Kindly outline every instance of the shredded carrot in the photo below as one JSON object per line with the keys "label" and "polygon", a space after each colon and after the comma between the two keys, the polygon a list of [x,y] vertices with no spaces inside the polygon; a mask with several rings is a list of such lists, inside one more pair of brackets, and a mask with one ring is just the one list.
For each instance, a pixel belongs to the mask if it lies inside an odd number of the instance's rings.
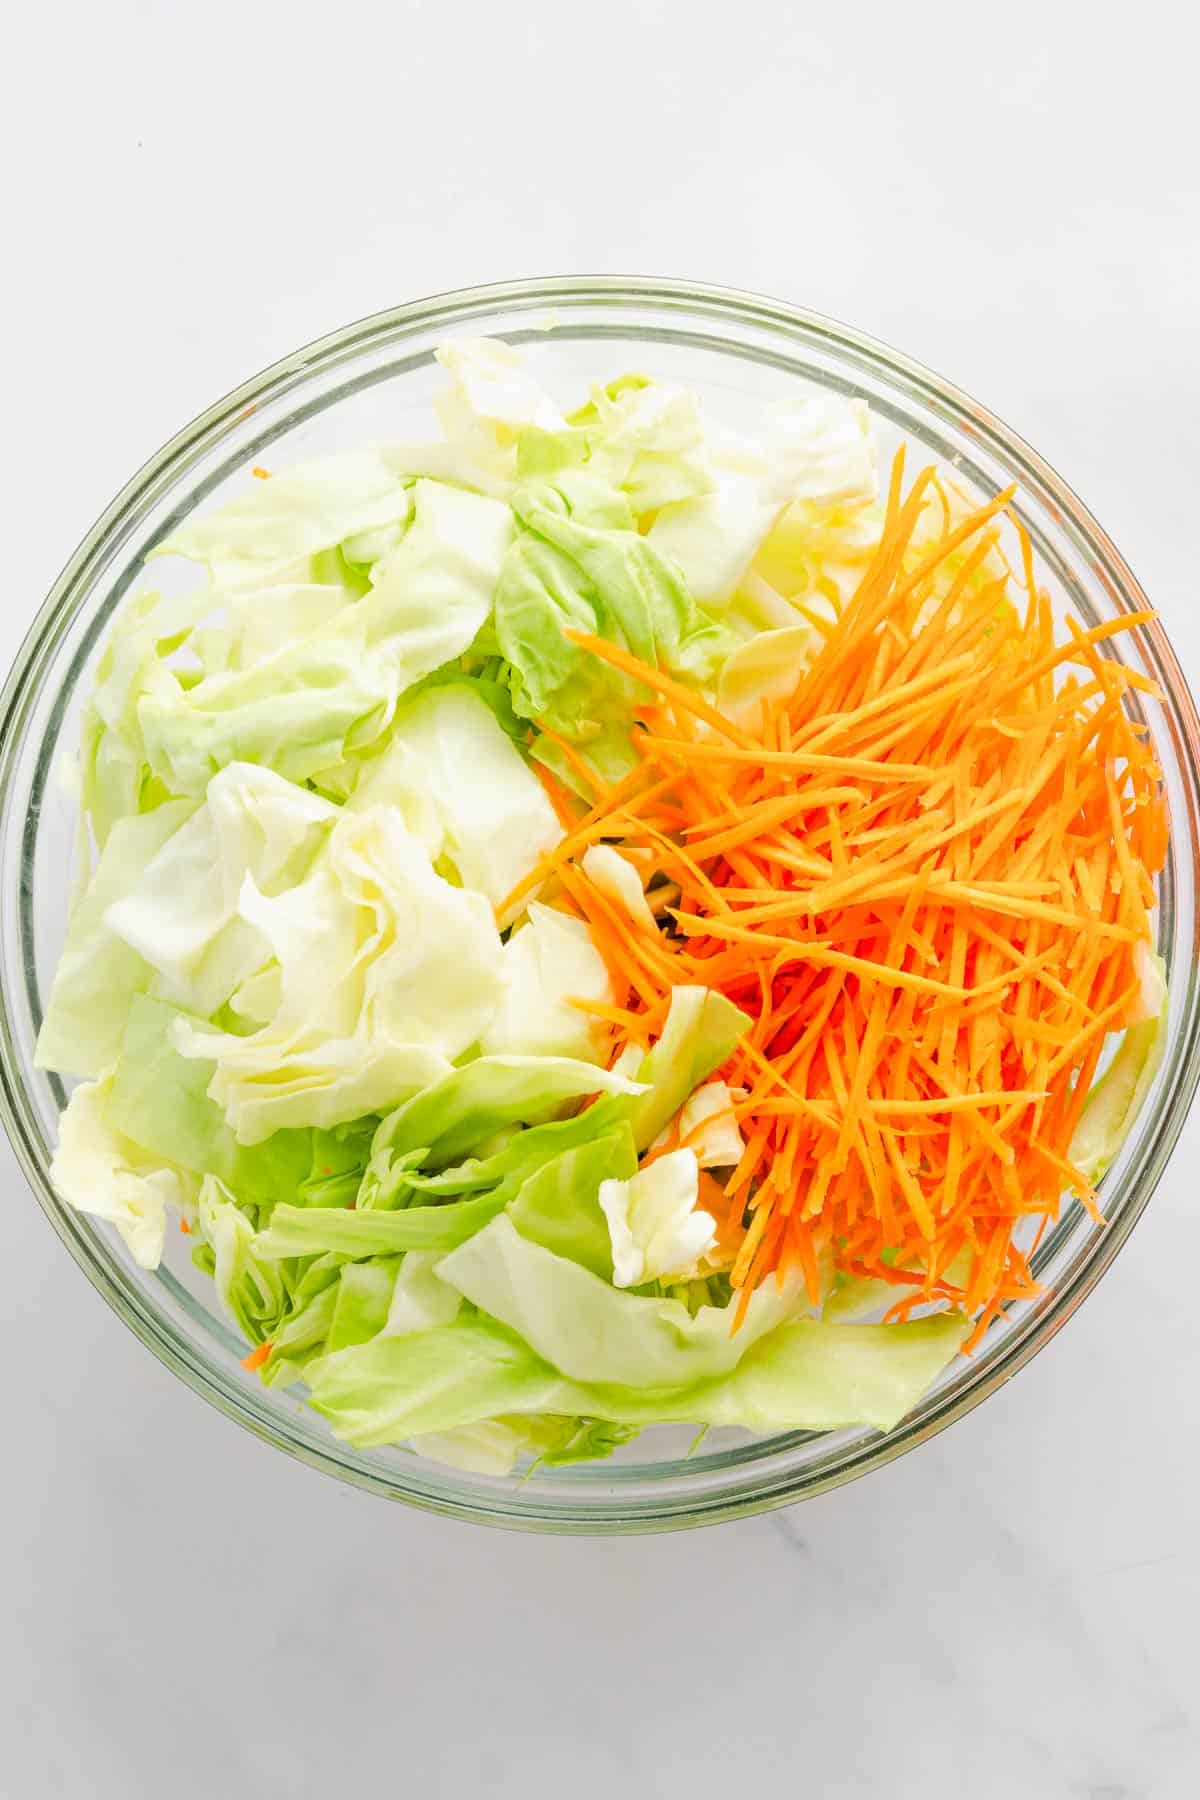
{"label": "shredded carrot", "polygon": [[608,799],[611,791],[573,745],[566,739],[549,729],[544,723],[539,728],[539,735],[555,746],[574,773],[599,798]]}
{"label": "shredded carrot", "polygon": [[241,1360],[241,1366],[249,1372],[255,1371],[265,1363],[272,1351],[272,1343],[268,1341],[259,1345]]}
{"label": "shredded carrot", "polygon": [[535,766],[535,772],[549,800],[561,827],[567,832],[571,831],[577,819],[577,813],[571,802],[571,798],[566,788],[543,766]]}
{"label": "shredded carrot", "polygon": [[[1057,633],[1049,599],[1035,581],[1031,547],[1006,494],[958,519],[931,469],[904,493],[902,456],[893,466],[882,537],[853,597],[837,606],[789,695],[763,702],[755,726],[729,721],[689,686],[603,639],[570,632],[572,642],[639,684],[632,773],[605,789],[567,743],[551,739],[596,800],[564,821],[565,838],[507,900],[506,908],[550,879],[590,929],[613,979],[613,1005],[579,1002],[611,1029],[613,1056],[660,1033],[675,985],[698,982],[725,993],[751,1023],[721,1075],[748,1095],[734,1108],[745,1152],[723,1185],[704,1174],[700,1202],[713,1214],[743,1315],[755,1285],[797,1268],[817,1300],[821,1263],[893,1284],[894,1317],[930,1300],[964,1306],[976,1316],[976,1337],[1008,1302],[1038,1292],[1028,1258],[1067,1186],[1098,1219],[1097,1195],[1070,1157],[1070,1143],[1107,1035],[1129,1023],[1139,988],[1134,952],[1153,937],[1154,879],[1166,858],[1167,826],[1161,774],[1146,733],[1126,709],[1127,696],[1156,691],[1100,648],[1150,613]],[[670,883],[659,937],[637,932],[582,873],[582,852],[601,839],[618,840]],[[999,548],[1003,526],[1015,527],[1021,554],[1010,569]],[[940,537],[913,546],[917,524],[941,513]]]}
{"label": "shredded carrot", "polygon": [[256,465],[251,468],[252,477],[262,480],[266,480],[270,479],[270,471],[263,467]]}

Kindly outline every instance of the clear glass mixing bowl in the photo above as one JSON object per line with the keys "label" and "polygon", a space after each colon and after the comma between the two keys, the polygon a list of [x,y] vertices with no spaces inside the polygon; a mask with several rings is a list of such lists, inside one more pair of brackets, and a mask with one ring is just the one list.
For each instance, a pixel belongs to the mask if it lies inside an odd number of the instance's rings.
{"label": "clear glass mixing bowl", "polygon": [[639,366],[698,387],[735,424],[801,380],[867,399],[886,451],[901,437],[954,466],[987,496],[1017,480],[1020,512],[1057,605],[1092,623],[1145,606],[1145,595],[1101,527],[1039,456],[983,407],[909,359],[827,319],[751,295],[655,280],[566,278],[479,288],[405,305],[353,325],[283,359],[196,418],[134,476],[78,548],[36,617],[0,698],[0,1112],[34,1192],[67,1248],[110,1304],[156,1355],[228,1416],[309,1464],[382,1495],[476,1521],[566,1532],[636,1531],[699,1524],[807,1497],[870,1470],[933,1435],[1010,1378],[1064,1323],[1112,1261],[1153,1192],[1185,1117],[1200,1074],[1196,957],[1200,722],[1169,643],[1157,623],[1120,636],[1112,650],[1158,680],[1166,699],[1144,708],[1165,772],[1173,825],[1171,854],[1160,884],[1160,942],[1169,969],[1170,1023],[1168,1050],[1142,1115],[1103,1185],[1104,1229],[1071,1203],[1034,1262],[1046,1291],[1034,1302],[1011,1306],[971,1359],[960,1359],[895,1431],[796,1432],[764,1439],[716,1431],[689,1457],[692,1430],[657,1427],[608,1463],[499,1479],[458,1473],[399,1449],[357,1452],[334,1440],[298,1394],[266,1390],[239,1366],[244,1348],[215,1309],[211,1287],[191,1271],[183,1239],[156,1273],[137,1270],[109,1229],[62,1206],[46,1174],[64,1088],[32,1065],[35,1033],[64,932],[70,888],[75,803],[54,776],[60,751],[73,747],[98,645],[112,612],[141,580],[147,554],[195,508],[215,505],[258,462],[273,466],[386,437],[427,436],[439,377],[431,351],[448,333],[494,334],[522,347],[536,375],[562,399],[586,390],[592,379]]}

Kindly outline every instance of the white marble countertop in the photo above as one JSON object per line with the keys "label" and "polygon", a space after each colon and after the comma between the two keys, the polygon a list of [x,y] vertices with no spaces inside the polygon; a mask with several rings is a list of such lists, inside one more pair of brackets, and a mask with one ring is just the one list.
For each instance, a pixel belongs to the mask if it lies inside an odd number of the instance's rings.
{"label": "white marble countertop", "polygon": [[[0,302],[6,337],[4,663],[71,546],[132,468],[213,396],[292,346],[384,303],[480,279],[579,269],[686,274],[772,292],[835,314],[909,349],[994,405],[1066,474],[1114,534],[1162,611],[1193,677],[1200,678],[1195,545],[1200,288],[1193,60],[1180,9],[1148,0],[1118,34],[1073,8],[924,6],[797,25],[805,9],[758,0],[716,16],[682,3],[408,5],[76,0],[23,15],[0,126],[13,257]],[[1200,1792],[1198,1339],[1185,1272],[1200,1252],[1195,1123],[1128,1249],[1075,1321],[1016,1382],[931,1445],[857,1486],[776,1516],[670,1538],[599,1542],[512,1537],[433,1520],[342,1489],[241,1434],[160,1368],[89,1289],[45,1224],[4,1149],[7,1454],[0,1510],[0,1791],[16,1800],[173,1800],[383,1793],[519,1796],[645,1794],[1183,1799]]]}

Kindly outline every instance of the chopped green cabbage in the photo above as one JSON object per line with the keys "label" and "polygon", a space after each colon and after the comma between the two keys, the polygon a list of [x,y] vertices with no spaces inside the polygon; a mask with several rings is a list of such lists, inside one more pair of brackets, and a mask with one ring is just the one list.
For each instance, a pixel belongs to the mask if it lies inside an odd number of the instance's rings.
{"label": "chopped green cabbage", "polygon": [[[722,1070],[750,1019],[715,990],[678,985],[658,1040],[609,1064],[610,972],[588,927],[566,904],[546,864],[564,836],[545,769],[591,804],[588,769],[614,780],[631,768],[639,685],[567,635],[596,635],[665,670],[744,722],[793,683],[879,539],[875,449],[864,406],[827,395],[798,397],[768,416],[754,440],[723,429],[685,387],[624,375],[566,414],[505,344],[465,339],[441,346],[443,442],[385,444],[279,470],[178,529],[158,553],[197,565],[191,592],[138,594],[119,612],[100,657],[80,736],[81,884],[37,1046],[38,1065],[83,1077],[63,1114],[52,1176],[67,1202],[117,1226],[139,1265],[156,1267],[176,1212],[222,1309],[249,1342],[265,1346],[264,1383],[303,1383],[336,1432],[357,1445],[404,1443],[456,1466],[503,1476],[522,1459],[553,1465],[608,1455],[645,1425],[677,1421],[761,1430],[896,1425],[961,1346],[969,1321],[948,1312],[891,1326],[850,1322],[891,1297],[887,1284],[828,1278],[817,1317],[798,1275],[757,1288],[741,1321],[700,1170],[729,1169],[745,1148]],[[1166,1019],[1161,969],[1146,954],[1141,1008],[1085,1104],[1071,1156],[1098,1181],[1134,1122],[1160,1058]],[[635,934],[658,932],[638,867],[612,842],[588,848],[583,869]],[[998,551],[974,578],[1003,579]]]}

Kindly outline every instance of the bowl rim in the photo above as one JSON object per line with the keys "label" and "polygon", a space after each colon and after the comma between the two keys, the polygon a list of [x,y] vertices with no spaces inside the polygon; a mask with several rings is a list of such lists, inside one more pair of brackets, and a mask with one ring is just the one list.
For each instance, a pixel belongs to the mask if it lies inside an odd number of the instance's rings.
{"label": "bowl rim", "polygon": [[[82,538],[33,618],[0,691],[0,809],[6,809],[23,726],[51,656],[87,600],[93,579],[163,496],[241,418],[371,348],[420,329],[458,329],[479,316],[589,305],[642,306],[697,315],[744,330],[756,326],[827,346],[842,360],[904,387],[913,399],[958,423],[1022,471],[1022,487],[1065,524],[1126,610],[1150,608],[1145,592],[1108,534],[1061,476],[1021,436],[963,390],[879,339],[810,309],[740,289],[679,279],[606,274],[533,277],[436,293],[364,316],[283,356],[226,393],[181,428],[132,475]],[[1189,983],[1183,1030],[1155,1081],[1160,1126],[1128,1176],[1129,1192],[1065,1283],[1018,1333],[994,1366],[948,1396],[929,1395],[895,1430],[857,1441],[820,1470],[767,1472],[733,1489],[644,1498],[581,1486],[571,1504],[533,1489],[467,1499],[397,1483],[354,1461],[347,1446],[289,1434],[279,1417],[184,1353],[163,1322],[151,1316],[99,1257],[79,1221],[57,1200],[38,1149],[12,1038],[8,1006],[0,1004],[0,1115],[26,1178],[55,1230],[93,1285],[148,1348],[202,1397],[252,1432],[299,1459],[358,1486],[441,1514],[517,1528],[580,1533],[646,1531],[714,1522],[811,1497],[875,1469],[945,1429],[1019,1372],[1070,1318],[1114,1260],[1149,1202],[1178,1138],[1200,1079],[1200,996]],[[1200,717],[1173,648],[1156,618],[1143,628],[1161,676],[1189,804],[1193,866],[1200,871]]]}

